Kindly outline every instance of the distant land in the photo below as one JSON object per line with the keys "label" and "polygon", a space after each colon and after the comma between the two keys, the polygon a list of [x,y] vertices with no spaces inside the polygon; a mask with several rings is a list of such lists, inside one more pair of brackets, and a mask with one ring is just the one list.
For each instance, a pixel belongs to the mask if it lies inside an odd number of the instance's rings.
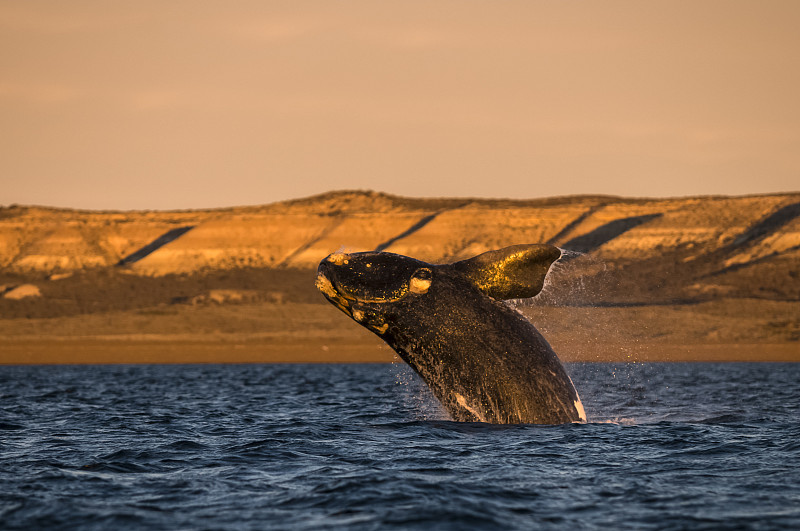
{"label": "distant land", "polygon": [[181,211],[87,211],[16,205],[0,208],[0,363],[271,362],[392,361],[392,351],[326,303],[313,287],[316,264],[333,251],[386,250],[440,263],[462,259],[492,249],[519,243],[552,243],[566,251],[554,268],[544,293],[535,299],[515,303],[548,338],[565,361],[800,361],[800,193],[729,197],[721,196],[657,199],[639,199],[602,196],[575,196],[528,200],[453,199],[416,199],[363,191],[343,191],[261,206]]}

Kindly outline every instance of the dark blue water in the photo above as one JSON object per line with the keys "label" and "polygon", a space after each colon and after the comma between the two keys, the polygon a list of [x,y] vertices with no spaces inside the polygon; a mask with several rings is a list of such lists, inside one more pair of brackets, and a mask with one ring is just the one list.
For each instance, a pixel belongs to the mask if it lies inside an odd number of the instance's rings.
{"label": "dark blue water", "polygon": [[461,424],[448,421],[403,365],[267,365],[0,367],[0,529],[378,529],[401,528],[458,529],[800,529],[800,364],[588,364],[568,366],[590,418],[588,423],[557,426]]}

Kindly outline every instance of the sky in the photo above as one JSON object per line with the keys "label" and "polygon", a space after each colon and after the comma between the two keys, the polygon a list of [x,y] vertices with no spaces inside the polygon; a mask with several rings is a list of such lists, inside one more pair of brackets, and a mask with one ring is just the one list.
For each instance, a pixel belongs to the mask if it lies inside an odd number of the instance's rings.
{"label": "sky", "polygon": [[712,1],[613,0],[303,1],[157,1],[3,0],[0,4],[0,205],[27,204],[96,209],[182,209],[261,204],[342,189],[367,189],[414,197],[480,197],[521,199],[578,194],[661,197],[715,194],[740,194],[800,191],[800,3],[794,0]]}

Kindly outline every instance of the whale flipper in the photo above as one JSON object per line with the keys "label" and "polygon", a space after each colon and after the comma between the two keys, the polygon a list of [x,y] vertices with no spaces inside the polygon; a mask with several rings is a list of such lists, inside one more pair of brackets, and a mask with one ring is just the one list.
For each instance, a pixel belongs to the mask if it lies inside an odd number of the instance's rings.
{"label": "whale flipper", "polygon": [[449,265],[470,281],[485,294],[496,299],[503,300],[534,297],[542,290],[546,276],[552,263],[561,256],[561,251],[556,247],[545,244],[531,244],[527,245],[516,245],[497,250],[489,251],[466,260]]}

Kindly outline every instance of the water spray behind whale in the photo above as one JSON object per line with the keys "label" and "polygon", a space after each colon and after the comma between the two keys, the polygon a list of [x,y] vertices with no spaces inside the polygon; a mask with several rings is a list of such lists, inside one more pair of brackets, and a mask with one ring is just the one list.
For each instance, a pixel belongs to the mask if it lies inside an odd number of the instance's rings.
{"label": "water spray behind whale", "polygon": [[318,268],[317,287],[332,304],[384,340],[425,382],[454,420],[496,423],[530,423],[553,424],[585,420],[585,412],[572,382],[547,341],[525,317],[501,301],[533,297],[541,291],[550,266],[561,256],[561,250],[549,245],[535,244],[513,246],[484,253],[469,259],[449,264],[436,265],[388,252],[335,253],[322,260]]}

